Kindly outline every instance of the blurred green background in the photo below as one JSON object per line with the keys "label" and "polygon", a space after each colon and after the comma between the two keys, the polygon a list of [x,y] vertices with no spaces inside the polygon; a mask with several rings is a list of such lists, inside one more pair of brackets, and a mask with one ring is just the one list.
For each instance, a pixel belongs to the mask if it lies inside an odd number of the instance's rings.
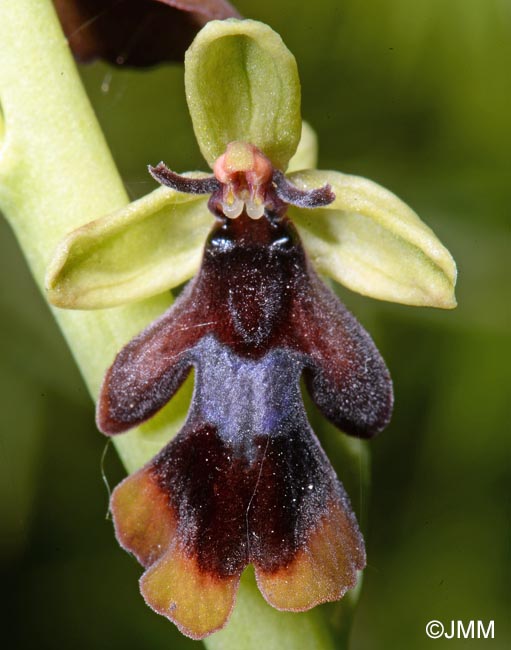
{"label": "blurred green background", "polygon": [[[458,310],[446,312],[381,303],[340,291],[342,298],[371,332],[392,371],[397,404],[392,424],[370,446],[372,453],[372,489],[360,496],[370,506],[367,524],[368,566],[352,637],[353,650],[489,647],[509,648],[511,563],[508,495],[511,484],[510,407],[509,221],[511,197],[511,3],[507,0],[316,0],[310,3],[241,0],[236,5],[245,16],[263,20],[279,31],[298,61],[303,87],[303,115],[319,133],[321,166],[366,176],[388,187],[416,209],[452,252],[459,266]],[[143,605],[137,589],[138,565],[116,545],[107,513],[108,496],[100,464],[106,440],[95,430],[92,403],[49,312],[33,283],[9,229],[2,221],[0,245],[0,381],[2,408],[0,478],[0,556],[5,594],[3,636],[9,648],[163,650],[198,647]],[[186,109],[180,65],[142,72],[118,71],[98,63],[82,70],[84,81],[130,193],[134,198],[154,188],[144,165],[164,160],[176,170],[204,169]],[[495,640],[429,640],[423,630],[428,620],[495,620]],[[124,474],[112,448],[106,453],[105,472],[112,485]]]}

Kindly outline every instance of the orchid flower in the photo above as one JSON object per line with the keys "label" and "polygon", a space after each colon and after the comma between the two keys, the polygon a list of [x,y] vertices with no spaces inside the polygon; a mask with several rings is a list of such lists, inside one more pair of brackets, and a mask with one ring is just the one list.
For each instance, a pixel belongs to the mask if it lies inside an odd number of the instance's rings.
{"label": "orchid flower", "polygon": [[185,58],[186,93],[198,144],[213,173],[174,173],[162,162],[148,170],[164,186],[123,209],[74,231],[60,245],[47,274],[47,291],[56,306],[78,309],[102,308],[138,300],[178,286],[193,277],[172,307],[120,351],[105,378],[98,401],[97,423],[106,435],[116,435],[154,416],[172,397],[193,368],[195,387],[187,419],[181,431],[155,458],[116,487],[111,503],[117,538],[146,567],[140,586],[147,603],[194,639],[202,638],[224,626],[232,609],[241,573],[249,563],[254,565],[258,586],[268,602],[280,610],[303,611],[323,602],[338,600],[356,584],[358,572],[365,567],[365,545],[347,496],[309,424],[302,401],[300,380],[323,415],[346,434],[368,439],[383,429],[390,419],[393,401],[392,384],[386,366],[369,335],[316,274],[325,274],[349,288],[372,297],[415,305],[454,308],[455,265],[450,255],[427,226],[400,199],[371,181],[332,171],[302,170],[313,159],[314,137],[300,119],[300,84],[294,58],[271,28],[255,21],[230,19],[208,23],[196,37]]}

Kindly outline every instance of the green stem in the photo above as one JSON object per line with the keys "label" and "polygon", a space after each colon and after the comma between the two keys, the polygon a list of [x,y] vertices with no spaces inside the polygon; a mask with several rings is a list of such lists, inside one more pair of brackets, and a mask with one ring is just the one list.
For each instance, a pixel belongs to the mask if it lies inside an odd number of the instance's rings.
{"label": "green stem", "polygon": [[[71,230],[93,219],[125,206],[128,198],[101,131],[85,93],[49,0],[0,0],[0,101],[3,117],[0,121],[0,207],[13,228],[39,287],[43,290],[45,271],[58,241]],[[319,610],[304,614],[282,614],[267,606],[256,589],[253,579],[249,573],[242,582],[236,610],[227,629],[213,636],[205,644],[213,650],[273,648],[295,650],[306,649],[327,650],[335,647]],[[171,303],[168,295],[124,307],[90,312],[53,311],[93,397],[97,395],[103,375],[118,349]],[[156,453],[181,425],[186,412],[188,386],[150,423],[114,440],[128,472],[138,468]]]}
{"label": "green stem", "polygon": [[[108,148],[83,88],[51,4],[46,0],[18,0],[14,3],[2,0],[0,34],[0,100],[4,122],[4,134],[0,157],[0,206],[15,232],[38,285],[43,290],[45,270],[60,239],[71,230],[89,221],[126,205],[129,200]],[[93,397],[97,395],[104,373],[119,348],[170,304],[170,297],[160,297],[132,306],[92,312],[76,312],[53,309],[53,313],[67,340]],[[173,434],[185,410],[177,408],[178,416],[171,417],[168,411],[149,427],[136,430],[114,440],[127,469],[131,472],[152,456],[160,441]]]}

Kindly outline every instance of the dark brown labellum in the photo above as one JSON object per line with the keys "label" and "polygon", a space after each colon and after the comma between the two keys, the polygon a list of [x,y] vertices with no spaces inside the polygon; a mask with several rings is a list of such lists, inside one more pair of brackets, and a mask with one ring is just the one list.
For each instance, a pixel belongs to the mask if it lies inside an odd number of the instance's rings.
{"label": "dark brown labellum", "polygon": [[288,219],[267,212],[263,219],[251,219],[243,212],[239,218],[219,220],[208,238],[200,271],[171,309],[121,350],[106,377],[98,406],[98,426],[107,434],[119,433],[151,417],[171,398],[191,369],[195,368],[195,390],[186,423],[180,433],[148,465],[119,485],[113,495],[112,506],[118,539],[147,569],[141,581],[143,595],[152,607],[172,620],[188,635],[199,639],[222,626],[230,613],[241,571],[250,563],[254,565],[260,589],[269,603],[280,609],[302,611],[322,602],[338,599],[356,583],[357,571],[365,566],[364,543],[346,495],[307,420],[299,390],[302,375],[312,399],[327,418],[348,434],[368,438],[385,428],[392,411],[392,384],[384,363],[368,334],[317,276],[308,261],[296,230]]}

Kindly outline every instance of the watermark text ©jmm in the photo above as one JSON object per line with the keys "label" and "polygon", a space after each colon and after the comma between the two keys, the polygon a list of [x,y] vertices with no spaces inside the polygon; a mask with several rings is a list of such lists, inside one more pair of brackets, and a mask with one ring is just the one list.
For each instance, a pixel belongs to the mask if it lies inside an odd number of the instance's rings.
{"label": "watermark text \u00a9jmm", "polygon": [[494,621],[492,620],[486,623],[480,620],[471,620],[467,622],[459,620],[452,620],[446,624],[436,620],[431,620],[426,625],[426,633],[429,638],[436,639],[440,638],[453,639],[453,638],[460,639],[494,639]]}

